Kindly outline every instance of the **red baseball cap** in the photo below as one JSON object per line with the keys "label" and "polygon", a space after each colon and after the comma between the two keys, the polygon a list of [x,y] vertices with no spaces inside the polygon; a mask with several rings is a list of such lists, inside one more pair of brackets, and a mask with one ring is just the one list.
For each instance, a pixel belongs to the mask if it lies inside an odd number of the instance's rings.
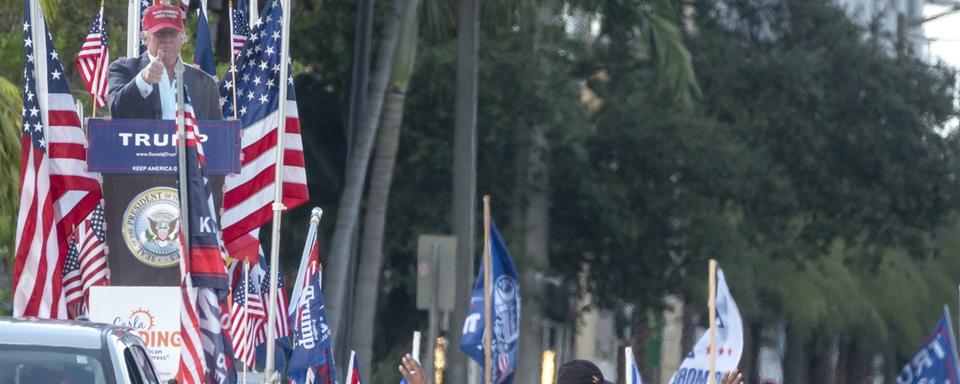
{"label": "red baseball cap", "polygon": [[183,23],[183,14],[179,7],[167,5],[158,5],[148,7],[142,21],[142,25],[143,31],[150,33],[154,33],[162,29],[171,28],[180,32],[184,32]]}

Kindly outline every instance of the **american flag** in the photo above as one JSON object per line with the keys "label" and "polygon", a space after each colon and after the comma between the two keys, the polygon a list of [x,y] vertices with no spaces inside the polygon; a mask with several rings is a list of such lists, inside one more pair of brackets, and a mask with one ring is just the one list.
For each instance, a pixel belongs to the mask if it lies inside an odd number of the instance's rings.
{"label": "american flag", "polygon": [[[275,338],[285,338],[290,336],[290,328],[286,317],[284,314],[288,313],[288,302],[286,298],[286,293],[284,281],[282,273],[279,273],[277,281],[277,300],[275,309],[277,314],[274,326]],[[264,307],[269,306],[269,294],[270,286],[269,282],[270,270],[270,266],[261,250],[259,262],[255,269],[260,280],[260,290]],[[258,344],[266,340],[266,329],[264,328],[262,336],[258,334]]]}
{"label": "american flag", "polygon": [[[278,0],[273,1],[254,28],[243,50],[236,60],[235,73],[224,78],[220,85],[221,102],[224,116],[233,115],[234,107],[243,127],[242,144],[242,166],[240,174],[226,176],[224,188],[222,223],[224,241],[231,257],[256,262],[259,240],[252,232],[272,219],[275,176],[279,97],[279,81],[286,81],[288,85],[285,101],[285,119],[283,186],[282,202],[287,209],[295,208],[308,200],[300,127],[292,77],[279,80],[281,41],[281,8]],[[236,90],[236,106],[232,95]]]}
{"label": "american flag", "polygon": [[345,380],[345,384],[362,384],[362,380],[360,375],[359,362],[356,356],[356,351],[351,351],[350,361],[349,366],[350,367]]}
{"label": "american flag", "polygon": [[[223,382],[236,382],[236,373],[229,361],[233,354],[228,329],[223,326],[221,299],[225,299],[229,289],[227,276],[220,245],[219,232],[213,208],[211,189],[204,170],[205,160],[193,109],[189,102],[188,89],[184,88],[186,103],[183,113],[185,124],[185,136],[187,185],[179,185],[181,196],[186,195],[189,202],[188,212],[181,212],[189,226],[188,236],[181,235],[181,286],[182,290],[181,331],[182,337],[180,367],[177,377],[180,383]],[[182,241],[189,237],[189,249]]]}
{"label": "american flag", "polygon": [[77,228],[72,235],[63,272],[63,284],[64,296],[70,318],[75,318],[83,314],[89,298],[89,287],[103,285],[109,285],[109,271],[107,263],[107,252],[105,244],[104,221],[104,210],[101,203]]}
{"label": "american flag", "polygon": [[[142,22],[143,18],[146,14],[147,9],[151,6],[151,0],[140,0],[140,31],[143,31]],[[140,43],[139,54],[142,56],[148,49],[141,38]]]}
{"label": "american flag", "polygon": [[248,10],[247,0],[238,0],[236,6],[236,7],[230,9],[231,17],[230,21],[232,54],[234,56],[240,54],[248,38],[250,31],[247,14]]}
{"label": "american flag", "polygon": [[[57,53],[38,6],[29,0],[25,0],[23,29],[25,61],[22,123],[20,191],[14,272],[14,316],[28,316],[46,318],[67,318],[66,303],[63,297],[62,270],[67,256],[69,232],[91,213],[101,199],[98,175],[86,172],[85,136]],[[35,26],[30,22],[33,11],[40,22]]]}
{"label": "american flag", "polygon": [[232,342],[236,358],[248,366],[252,366],[255,358],[255,351],[259,333],[264,333],[266,319],[263,301],[258,286],[254,280],[254,275],[250,274],[249,265],[244,263],[244,275],[233,293],[233,302],[231,310],[231,330]]}
{"label": "american flag", "polygon": [[94,108],[106,106],[109,57],[108,43],[103,9],[102,6],[77,56],[75,63],[89,93],[94,96],[95,103]]}

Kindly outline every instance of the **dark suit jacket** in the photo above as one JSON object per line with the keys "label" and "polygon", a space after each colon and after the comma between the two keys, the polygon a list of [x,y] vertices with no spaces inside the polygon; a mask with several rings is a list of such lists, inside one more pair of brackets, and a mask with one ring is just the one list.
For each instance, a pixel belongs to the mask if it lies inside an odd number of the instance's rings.
{"label": "dark suit jacket", "polygon": [[[153,90],[147,98],[143,98],[134,78],[150,63],[149,55],[145,54],[140,57],[118,60],[112,63],[109,68],[109,80],[108,84],[109,100],[109,107],[112,117],[119,118],[162,119],[162,112],[159,94],[159,85],[153,84]],[[200,120],[222,120],[222,115],[219,100],[219,92],[217,84],[214,78],[190,65],[185,64],[184,78],[195,114]]]}

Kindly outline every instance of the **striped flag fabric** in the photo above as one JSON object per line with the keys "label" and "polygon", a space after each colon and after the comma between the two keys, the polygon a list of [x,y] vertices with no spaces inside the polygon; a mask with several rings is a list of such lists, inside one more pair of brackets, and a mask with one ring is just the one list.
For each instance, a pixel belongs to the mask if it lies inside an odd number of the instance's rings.
{"label": "striped flag fabric", "polygon": [[84,314],[89,300],[89,289],[93,286],[104,286],[109,285],[109,271],[107,261],[107,249],[105,245],[104,218],[104,210],[102,202],[77,228],[74,232],[69,247],[66,261],[64,265],[63,276],[64,296],[68,310],[69,318],[75,318]]}
{"label": "striped flag fabric", "polygon": [[[63,295],[63,267],[66,261],[68,248],[68,233],[92,212],[101,199],[99,175],[86,172],[85,137],[58,54],[54,48],[39,6],[30,0],[25,0],[23,29],[25,58],[21,146],[20,194],[15,245],[13,315],[20,317],[64,318],[68,316]],[[34,16],[40,21],[34,26],[31,20]]]}
{"label": "striped flag fabric", "polygon": [[626,347],[624,355],[625,363],[625,373],[624,380],[625,384],[643,384],[642,376],[641,376],[633,351],[633,347]]}
{"label": "striped flag fabric", "polygon": [[106,25],[103,7],[101,7],[77,56],[75,63],[88,92],[94,97],[94,108],[106,107],[107,93],[108,65],[110,64]]}
{"label": "striped flag fabric", "polygon": [[[278,314],[274,326],[274,333],[277,338],[286,338],[290,336],[290,328],[289,323],[283,314],[288,313],[288,303],[285,285],[282,273],[278,274],[277,285],[278,294],[275,311]],[[259,261],[255,267],[260,283],[260,289],[261,297],[264,307],[269,306],[269,293],[270,287],[269,282],[270,266],[261,249]],[[266,340],[266,332],[264,328],[262,337],[258,339],[258,344]]]}
{"label": "striped flag fabric", "polygon": [[[143,31],[142,22],[143,18],[145,15],[147,10],[151,5],[151,0],[140,0],[140,16],[139,20],[140,24],[140,31]],[[140,39],[139,54],[142,56],[146,51],[147,53],[147,48],[142,39]]]}
{"label": "striped flag fabric", "polygon": [[[229,291],[228,281],[210,187],[205,171],[205,159],[193,110],[189,102],[189,90],[184,88],[186,103],[184,108],[186,161],[187,185],[178,185],[181,196],[187,196],[188,212],[180,212],[189,230],[185,237],[181,232],[181,260],[180,264],[182,296],[181,325],[181,360],[177,378],[179,383],[199,383],[203,382],[236,383],[236,373],[230,362],[233,354],[228,329],[223,324],[221,303],[226,299]],[[189,239],[189,245],[184,244],[184,239]]]}
{"label": "striped flag fabric", "polygon": [[236,7],[230,8],[231,53],[234,57],[240,54],[245,45],[250,33],[250,29],[247,14],[248,5],[247,0],[237,0]]}
{"label": "striped flag fabric", "polygon": [[360,375],[359,362],[356,356],[356,351],[351,351],[349,366],[349,370],[347,373],[345,384],[362,384],[361,376]]}
{"label": "striped flag fabric", "polygon": [[244,265],[244,275],[233,292],[233,301],[231,311],[231,340],[236,358],[247,366],[253,366],[257,341],[259,332],[265,340],[265,332],[266,314],[258,287],[249,271],[249,265]]}
{"label": "striped flag fabric", "polygon": [[[232,116],[235,109],[243,127],[241,169],[239,174],[227,176],[225,180],[222,218],[223,240],[231,257],[256,262],[259,243],[258,236],[252,232],[272,219],[280,101],[285,103],[285,122],[282,202],[286,209],[298,207],[308,200],[303,152],[296,99],[292,77],[279,79],[281,60],[281,9],[279,0],[272,0],[251,32],[250,37],[236,61],[232,74],[224,77],[220,86],[220,97],[224,116]],[[279,81],[288,82],[287,95],[279,96]]]}

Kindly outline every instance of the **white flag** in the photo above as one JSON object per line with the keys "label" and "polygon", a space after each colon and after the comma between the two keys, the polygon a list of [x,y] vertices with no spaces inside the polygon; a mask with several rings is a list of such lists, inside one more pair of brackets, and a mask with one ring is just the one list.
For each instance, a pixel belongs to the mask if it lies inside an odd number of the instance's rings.
{"label": "white flag", "polygon": [[[743,326],[740,313],[728,289],[722,270],[718,266],[717,270],[716,327],[716,345],[717,349],[716,358],[716,383],[720,383],[722,377],[738,366],[743,350]],[[704,384],[708,383],[710,364],[710,336],[709,331],[698,340],[693,349],[686,357],[678,370],[670,380],[670,384]]]}

